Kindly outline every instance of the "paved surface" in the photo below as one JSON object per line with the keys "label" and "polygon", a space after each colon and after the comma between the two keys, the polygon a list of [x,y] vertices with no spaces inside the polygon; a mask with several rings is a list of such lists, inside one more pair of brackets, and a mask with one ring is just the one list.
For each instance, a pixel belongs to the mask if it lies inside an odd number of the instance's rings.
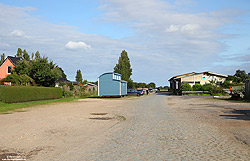
{"label": "paved surface", "polygon": [[[231,117],[226,116],[221,110],[234,109],[236,104],[211,100],[207,101],[201,98],[183,97],[178,97],[162,95],[152,95],[140,97],[128,97],[120,99],[86,99],[76,102],[46,105],[32,108],[26,112],[17,112],[7,115],[0,115],[0,160],[9,156],[15,155],[28,160],[42,161],[46,160],[65,161],[125,160],[246,160],[250,160],[250,147],[247,143],[250,125],[248,119],[239,114],[231,116],[231,113],[225,113]],[[112,119],[98,119],[99,117],[110,118]],[[232,128],[228,132],[225,128]]]}
{"label": "paved surface", "polygon": [[78,156],[75,160],[250,160],[250,153],[249,149],[246,149],[234,140],[220,132],[216,127],[201,123],[196,119],[181,113],[177,110],[170,107],[167,103],[166,95],[151,95],[135,101],[129,104],[123,105],[128,107],[130,113],[126,113],[127,120],[122,123],[117,125],[109,130],[113,130],[113,134],[108,136],[109,139],[94,150],[83,156]]}

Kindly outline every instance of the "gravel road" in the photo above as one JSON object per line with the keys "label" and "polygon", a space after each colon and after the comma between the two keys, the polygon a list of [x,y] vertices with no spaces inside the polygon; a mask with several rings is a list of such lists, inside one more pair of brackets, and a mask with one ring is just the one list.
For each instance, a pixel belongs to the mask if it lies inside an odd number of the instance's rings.
{"label": "gravel road", "polygon": [[162,95],[151,95],[125,105],[130,113],[123,113],[129,118],[124,122],[112,128],[113,134],[108,137],[109,139],[87,155],[78,159],[81,160],[250,160],[250,154],[249,147],[238,143],[235,139],[230,138],[227,134],[222,133],[217,127],[212,126],[203,123],[189,115],[180,112],[180,110],[173,108],[167,102],[166,96]]}
{"label": "gravel road", "polygon": [[7,115],[0,115],[0,159],[12,155],[17,156],[22,159],[43,161],[46,160],[64,161],[127,160],[246,160],[250,160],[250,148],[249,144],[250,133],[249,129],[250,125],[249,120],[249,116],[233,115],[228,111],[234,108],[243,109],[249,108],[249,104],[244,105],[210,99],[186,97],[180,97],[161,95],[151,95],[140,97],[127,97],[119,99],[85,99],[77,102],[54,104],[46,105],[29,109],[25,112],[17,112]]}

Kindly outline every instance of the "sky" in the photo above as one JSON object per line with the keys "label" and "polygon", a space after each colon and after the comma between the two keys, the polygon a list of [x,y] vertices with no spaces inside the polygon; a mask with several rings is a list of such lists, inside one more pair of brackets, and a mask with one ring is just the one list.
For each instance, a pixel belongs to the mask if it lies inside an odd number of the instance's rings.
{"label": "sky", "polygon": [[0,0],[0,54],[14,56],[18,48],[25,49],[30,54],[37,51],[50,59],[64,70],[69,80],[75,80],[76,71],[80,69],[85,80],[94,81],[103,73],[113,71],[114,66],[118,63],[118,59],[123,49],[127,51],[132,67],[132,80],[136,82],[144,82],[146,83],[155,82],[157,86],[162,86],[169,85],[168,81],[172,76],[192,72],[202,72],[209,71],[217,73],[233,75],[237,69],[245,70],[248,74],[250,70],[250,0],[244,0],[135,0],[81,0],[61,1],[57,0],[51,1],[45,0],[41,1],[27,0]]}

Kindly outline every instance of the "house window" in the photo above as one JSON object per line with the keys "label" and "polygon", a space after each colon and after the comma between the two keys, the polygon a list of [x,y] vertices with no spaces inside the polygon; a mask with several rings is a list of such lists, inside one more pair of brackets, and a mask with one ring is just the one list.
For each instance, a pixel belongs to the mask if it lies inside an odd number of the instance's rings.
{"label": "house window", "polygon": [[195,84],[200,84],[200,81],[195,81]]}
{"label": "house window", "polygon": [[7,69],[7,74],[11,74],[12,68],[12,66],[8,66]]}

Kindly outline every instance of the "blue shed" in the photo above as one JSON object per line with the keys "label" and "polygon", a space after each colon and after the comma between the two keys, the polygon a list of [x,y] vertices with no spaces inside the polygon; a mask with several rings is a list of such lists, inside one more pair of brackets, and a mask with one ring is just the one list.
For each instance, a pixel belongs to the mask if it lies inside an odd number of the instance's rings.
{"label": "blue shed", "polygon": [[121,79],[121,74],[116,73],[112,72],[108,72],[110,73],[105,73],[99,76],[98,79],[98,95],[101,96],[122,96],[127,95],[127,82],[122,80]]}

